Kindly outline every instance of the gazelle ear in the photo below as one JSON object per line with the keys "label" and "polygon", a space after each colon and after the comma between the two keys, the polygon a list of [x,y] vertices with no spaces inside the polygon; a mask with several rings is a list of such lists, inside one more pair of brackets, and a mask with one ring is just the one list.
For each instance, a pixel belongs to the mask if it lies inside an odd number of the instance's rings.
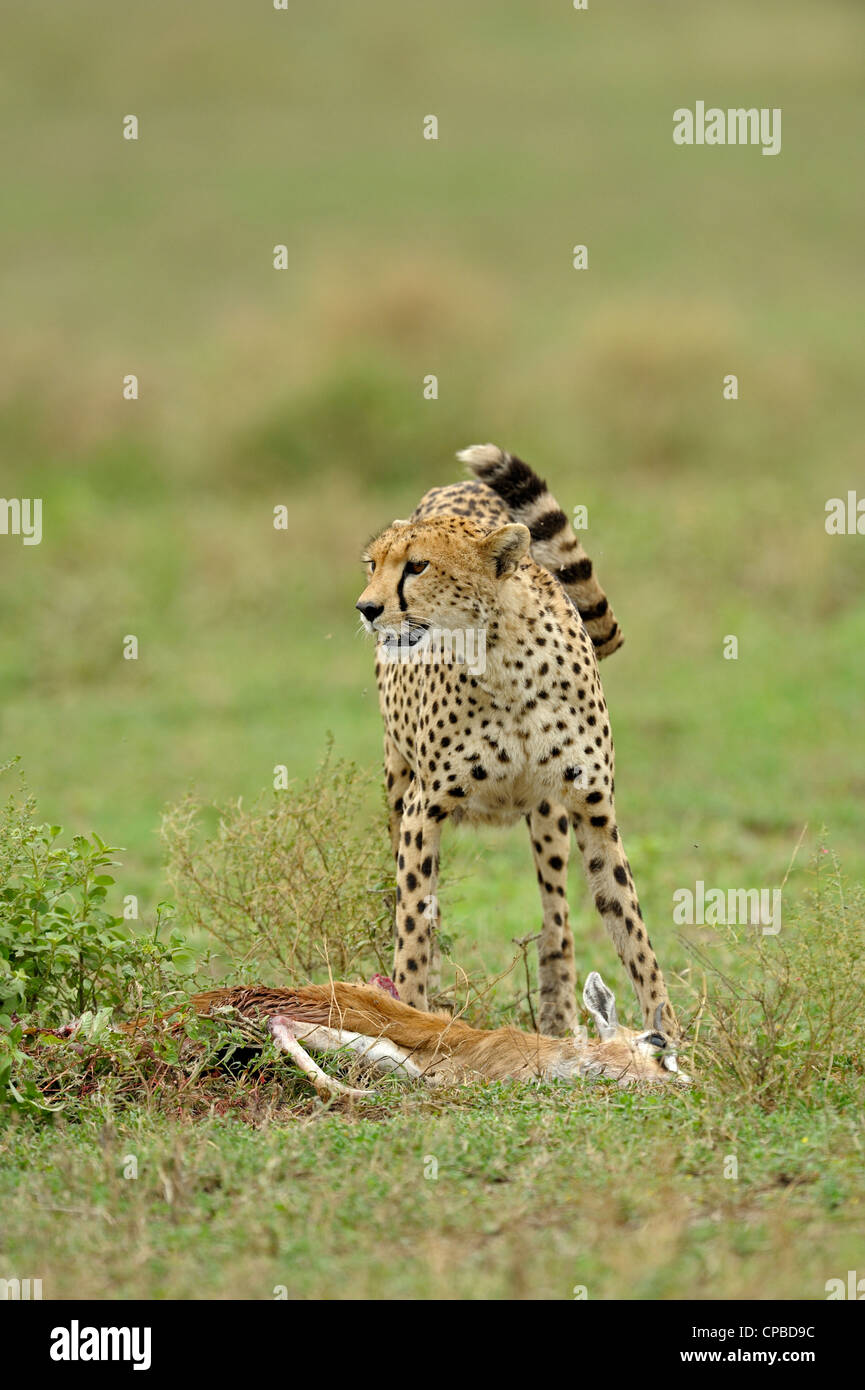
{"label": "gazelle ear", "polygon": [[528,528],[520,523],[513,523],[504,526],[492,532],[481,541],[481,548],[497,577],[504,578],[515,570],[519,562],[529,549],[531,538]]}
{"label": "gazelle ear", "polygon": [[603,1042],[614,1036],[618,1028],[615,1000],[613,993],[604,983],[598,972],[593,971],[587,977],[583,993],[583,1003],[593,1018]]}

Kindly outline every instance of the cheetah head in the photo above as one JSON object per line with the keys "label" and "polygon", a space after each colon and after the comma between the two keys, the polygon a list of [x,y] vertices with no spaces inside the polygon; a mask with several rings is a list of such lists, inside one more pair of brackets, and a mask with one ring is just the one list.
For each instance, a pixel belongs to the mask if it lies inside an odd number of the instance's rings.
{"label": "cheetah head", "polygon": [[511,578],[530,548],[530,532],[521,524],[507,524],[490,533],[462,517],[436,517],[415,522],[397,520],[367,544],[363,557],[369,579],[356,605],[366,632],[377,633],[384,644],[420,647],[431,632],[486,628],[489,614],[502,611],[502,587]]}

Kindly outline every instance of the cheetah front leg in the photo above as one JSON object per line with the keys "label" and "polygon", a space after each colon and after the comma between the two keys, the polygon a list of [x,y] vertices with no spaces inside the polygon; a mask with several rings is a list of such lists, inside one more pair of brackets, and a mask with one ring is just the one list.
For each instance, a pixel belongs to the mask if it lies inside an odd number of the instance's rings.
{"label": "cheetah front leg", "polygon": [[[384,748],[384,767],[389,816],[389,827],[393,853],[398,867],[405,796],[414,776],[403,756],[386,734]],[[441,962],[440,946],[437,928],[432,933],[429,954],[428,977],[426,985],[426,1000],[439,989]],[[430,921],[435,928],[437,898],[431,892],[431,903],[427,910]],[[394,923],[394,942],[398,943],[399,935],[395,916]]]}
{"label": "cheetah front leg", "polygon": [[634,882],[616,822],[613,801],[609,794],[594,791],[582,802],[580,810],[572,813],[572,820],[594,902],[635,990],[646,1027],[656,1027],[657,1009],[661,1006],[661,1030],[671,1037],[679,1037],[680,1029],[670,1001],[662,972],[653,952],[643,920]]}
{"label": "cheetah front leg", "polygon": [[538,1022],[540,1033],[548,1035],[565,1035],[572,1031],[576,1022],[576,981],[573,934],[569,922],[567,894],[567,873],[570,842],[570,822],[564,807],[544,801],[527,817],[530,831],[543,912],[543,923],[538,948],[540,1009]]}
{"label": "cheetah front leg", "polygon": [[436,967],[436,935],[438,924],[437,888],[441,829],[446,813],[437,805],[428,806],[422,788],[415,778],[406,796],[400,825],[397,870],[396,935],[393,974],[400,1000],[418,1009],[427,1010],[431,988],[431,973]]}
{"label": "cheetah front leg", "polygon": [[384,771],[392,849],[395,859],[399,851],[399,834],[404,806],[404,798],[412,777],[411,769],[389,736],[385,735],[384,746]]}

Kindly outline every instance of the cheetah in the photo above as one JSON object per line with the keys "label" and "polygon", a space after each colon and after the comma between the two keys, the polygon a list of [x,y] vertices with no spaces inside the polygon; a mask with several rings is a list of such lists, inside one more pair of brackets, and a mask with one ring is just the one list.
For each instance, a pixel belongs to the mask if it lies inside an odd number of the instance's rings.
{"label": "cheetah", "polygon": [[[488,443],[458,453],[475,478],[428,491],[410,518],[393,522],[367,544],[363,558],[369,579],[356,605],[364,629],[376,637],[376,673],[384,731],[384,759],[390,830],[397,875],[393,977],[403,1003],[427,1011],[437,961],[439,847],[444,823],[511,823],[523,816],[528,824],[542,903],[542,927],[538,945],[541,1034],[563,1035],[576,1025],[576,970],[566,891],[570,833],[573,828],[594,902],[633,986],[645,1024],[677,1038],[679,1028],[646,929],[615,814],[613,741],[597,663],[622,645],[622,633],[587,555],[546,484],[521,460]],[[479,639],[472,650],[451,640],[470,634]]]}

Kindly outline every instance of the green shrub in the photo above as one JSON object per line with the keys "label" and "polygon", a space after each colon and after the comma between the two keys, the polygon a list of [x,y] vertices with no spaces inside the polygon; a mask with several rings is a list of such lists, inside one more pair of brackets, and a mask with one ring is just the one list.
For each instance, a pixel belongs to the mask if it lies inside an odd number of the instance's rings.
{"label": "green shrub", "polygon": [[865,890],[844,880],[837,861],[822,845],[812,864],[810,889],[786,906],[780,934],[763,936],[757,929],[740,926],[726,928],[728,952],[737,962],[729,973],[718,962],[718,952],[689,947],[711,982],[703,989],[695,1032],[696,1069],[732,1096],[757,1102],[764,1110],[834,1093],[839,1100],[854,1106],[865,1100],[865,959],[862,948],[865,931]]}
{"label": "green shrub", "polygon": [[156,926],[147,935],[133,936],[124,919],[107,908],[107,896],[116,879],[109,871],[116,866],[119,848],[108,844],[97,834],[75,836],[65,844],[61,827],[40,822],[32,795],[8,798],[0,820],[0,1015],[38,1013],[40,1021],[62,1021],[87,1010],[154,1007],[181,984],[180,965],[185,956],[185,945],[175,932],[167,944],[160,939],[164,906],[158,911]]}
{"label": "green shrub", "polygon": [[[34,798],[24,790],[8,798],[0,816],[0,1098],[45,1109],[57,1108],[45,1100],[45,1091],[56,1090],[51,1063],[36,1064],[29,1039],[75,1018],[81,1020],[75,1039],[75,1054],[85,1071],[92,1063],[110,1030],[112,1013],[156,1013],[186,999],[192,979],[186,944],[175,929],[163,941],[163,928],[167,905],[159,905],[155,925],[145,933],[133,933],[122,917],[114,914],[106,904],[119,851],[96,834],[75,836],[65,844],[61,827],[40,821]],[[56,1047],[62,1067],[69,1069],[69,1059]]]}
{"label": "green shrub", "polygon": [[[218,942],[229,959],[232,976],[286,985],[329,976],[340,978],[390,968],[394,873],[387,828],[368,812],[370,775],[345,762],[332,762],[329,753],[313,778],[261,796],[247,809],[241,801],[214,808],[191,796],[165,816],[162,831],[168,854],[168,871],[182,926]],[[204,826],[216,815],[216,832],[208,836]]]}

